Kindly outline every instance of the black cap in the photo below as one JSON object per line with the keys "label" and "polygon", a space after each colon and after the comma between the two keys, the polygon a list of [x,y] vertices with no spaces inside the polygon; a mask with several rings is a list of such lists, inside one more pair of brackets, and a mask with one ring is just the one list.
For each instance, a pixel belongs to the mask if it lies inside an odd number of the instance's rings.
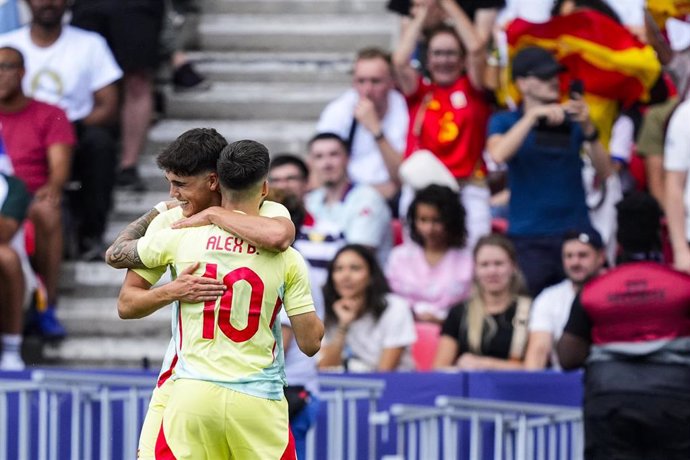
{"label": "black cap", "polygon": [[512,63],[512,78],[514,80],[520,77],[534,76],[540,78],[550,78],[563,71],[564,67],[556,61],[555,57],[548,51],[542,48],[534,46],[530,46],[522,49],[514,56]]}
{"label": "black cap", "polygon": [[564,243],[568,241],[575,240],[582,242],[580,243],[588,244],[598,251],[604,248],[604,244],[601,236],[598,231],[592,228],[588,229],[582,230],[571,230],[565,234],[563,239]]}

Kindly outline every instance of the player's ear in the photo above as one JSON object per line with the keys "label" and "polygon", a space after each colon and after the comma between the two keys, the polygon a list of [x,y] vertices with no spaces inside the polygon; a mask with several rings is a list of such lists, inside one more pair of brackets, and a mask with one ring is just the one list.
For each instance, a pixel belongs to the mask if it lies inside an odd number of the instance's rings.
{"label": "player's ear", "polygon": [[218,176],[216,172],[210,172],[208,178],[209,188],[211,191],[215,191],[219,190],[219,180]]}
{"label": "player's ear", "polygon": [[263,184],[262,185],[261,195],[262,197],[266,197],[268,194],[269,189],[268,180],[264,180]]}

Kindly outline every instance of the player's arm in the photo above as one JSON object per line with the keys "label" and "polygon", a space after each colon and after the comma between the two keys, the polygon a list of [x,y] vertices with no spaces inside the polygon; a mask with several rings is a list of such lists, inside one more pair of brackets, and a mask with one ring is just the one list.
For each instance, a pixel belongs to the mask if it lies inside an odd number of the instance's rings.
{"label": "player's arm", "polygon": [[306,313],[290,316],[290,321],[293,335],[300,350],[307,356],[313,356],[319,351],[324,333],[324,328],[323,324],[314,311]]}
{"label": "player's arm", "polygon": [[117,236],[115,240],[106,252],[105,259],[106,263],[115,268],[145,268],[137,250],[137,243],[140,238],[144,236],[148,227],[155,217],[160,213],[155,207],[142,216],[126,226]]}
{"label": "player's arm", "polygon": [[255,216],[227,210],[219,206],[212,206],[194,215],[174,223],[171,228],[195,227],[213,224],[241,238],[250,244],[270,251],[279,252],[285,251],[293,243],[295,236],[295,226],[289,218],[282,216]]}
{"label": "player's arm", "polygon": [[193,275],[194,271],[200,266],[197,262],[182,271],[176,279],[166,284],[152,288],[150,283],[136,272],[128,270],[118,298],[118,313],[121,319],[136,319],[145,317],[176,300],[183,302],[194,303],[214,301],[223,294],[226,288],[221,280],[214,279]]}

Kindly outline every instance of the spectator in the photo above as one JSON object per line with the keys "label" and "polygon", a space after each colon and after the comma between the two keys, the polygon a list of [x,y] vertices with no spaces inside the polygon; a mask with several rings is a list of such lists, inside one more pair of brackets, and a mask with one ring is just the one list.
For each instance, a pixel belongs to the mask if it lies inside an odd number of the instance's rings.
{"label": "spectator", "polygon": [[321,114],[317,127],[317,132],[331,132],[337,134],[348,143],[350,150],[350,160],[348,166],[348,175],[355,182],[372,186],[390,201],[399,191],[398,171],[407,136],[408,114],[404,98],[394,87],[390,57],[386,52],[376,48],[367,48],[359,51],[353,67],[352,88],[330,103]]}
{"label": "spectator", "polygon": [[470,297],[466,302],[455,305],[451,310],[442,327],[441,335],[433,368],[441,369],[451,367],[468,370],[497,369],[521,369],[527,340],[527,326],[531,299],[521,296],[524,286],[512,243],[501,234],[490,234],[481,238],[474,249],[474,289]]}
{"label": "spectator", "polygon": [[72,8],[73,14],[72,22],[75,26],[100,33],[106,38],[120,67],[124,70],[122,89],[122,106],[120,116],[120,124],[122,135],[122,149],[119,161],[119,172],[116,179],[116,185],[141,192],[145,187],[138,173],[137,166],[139,156],[144,147],[153,111],[153,76],[158,64],[159,38],[164,10],[164,0],[142,0],[122,2],[118,0],[75,0]]}
{"label": "spectator", "polygon": [[570,312],[570,308],[577,293],[582,288],[583,284],[600,273],[606,261],[603,240],[595,229],[582,232],[576,231],[568,232],[565,236],[562,248],[563,267],[567,278],[558,284],[544,289],[534,300],[530,315],[528,343],[525,359],[525,368],[529,370],[538,370],[546,368],[550,364],[552,368],[561,369],[555,349],[555,345],[561,336]]}
{"label": "spectator", "polygon": [[662,103],[651,106],[644,115],[642,124],[637,141],[637,153],[644,159],[648,192],[665,208],[665,197],[664,148],[666,130],[671,116],[680,102],[677,97],[673,97]]}
{"label": "spectator", "polygon": [[22,321],[25,284],[20,257],[12,244],[19,232],[20,227],[25,217],[30,200],[30,196],[23,182],[17,178],[0,173],[0,335],[1,349],[0,370],[6,371],[13,370],[23,370],[25,366],[21,356],[22,336]]}
{"label": "spectator", "polygon": [[454,27],[442,26],[430,32],[428,42],[428,66],[430,81],[423,78],[419,71],[413,68],[410,61],[429,9],[425,4],[416,4],[411,24],[402,37],[394,54],[393,59],[397,82],[406,97],[410,111],[410,125],[405,155],[406,159],[420,149],[429,150],[439,159],[457,180],[462,187],[461,194],[462,202],[467,214],[469,242],[471,248],[479,237],[489,232],[491,220],[489,202],[490,193],[486,181],[486,167],[482,158],[490,109],[482,89],[482,81],[486,58],[486,53],[474,28],[464,11],[454,0],[442,0],[438,3],[453,21]]}
{"label": "spectator", "polygon": [[671,117],[668,127],[664,148],[664,168],[666,173],[665,196],[666,212],[675,268],[681,271],[690,273],[690,249],[688,245],[690,240],[690,181],[688,181],[688,172],[690,168],[690,131],[686,123],[690,117],[690,98],[679,105]]}
{"label": "spectator", "polygon": [[414,366],[409,348],[416,339],[413,316],[409,307],[403,299],[391,294],[382,271],[372,252],[362,245],[353,244],[342,247],[337,253],[329,266],[327,282],[324,287],[326,333],[323,340],[319,367],[325,369],[342,366],[345,371],[356,372],[411,370]]}
{"label": "spectator", "polygon": [[388,206],[379,193],[369,186],[352,182],[347,174],[348,156],[347,146],[340,137],[332,133],[321,133],[313,137],[308,144],[310,165],[317,182],[323,185],[307,194],[305,199],[306,209],[313,218],[313,225],[309,230],[308,240],[314,244],[311,250],[303,251],[304,246],[299,244],[296,246],[315,269],[321,269],[322,274],[319,278],[321,283],[325,282],[325,268],[340,247],[347,243],[358,243],[369,247],[376,252],[380,265],[385,262],[392,246],[391,213]]}
{"label": "spectator", "polygon": [[563,104],[559,103],[560,95],[558,74],[562,68],[548,51],[537,47],[526,47],[516,55],[512,63],[513,78],[522,96],[523,104],[518,110],[497,113],[490,119],[487,149],[494,162],[508,164],[508,180],[511,197],[508,220],[509,234],[517,250],[519,265],[525,273],[530,292],[534,297],[544,288],[564,278],[561,260],[562,235],[571,228],[591,228],[582,177],[583,163],[579,153],[583,147],[591,159],[598,179],[606,180],[611,168],[607,152],[598,140],[598,132],[591,122],[587,105],[575,94]]}
{"label": "spectator", "polygon": [[452,305],[467,298],[470,290],[472,275],[472,255],[466,247],[465,213],[455,193],[447,187],[431,185],[417,193],[409,209],[407,220],[409,227],[411,240],[393,249],[386,265],[386,276],[393,292],[407,300],[411,305],[416,321],[442,323]]}
{"label": "spectator", "polygon": [[210,82],[197,72],[185,50],[196,43],[196,30],[198,25],[199,5],[197,0],[172,0],[166,3],[166,11],[161,36],[161,51],[164,56],[169,59],[172,69],[172,81],[174,90],[179,92],[199,90],[205,90],[210,88]]}
{"label": "spectator", "polygon": [[562,337],[557,346],[560,361],[564,369],[571,369],[585,365],[584,416],[585,458],[594,460],[605,459],[685,459],[690,457],[690,439],[685,421],[690,420],[690,403],[687,397],[687,385],[690,380],[690,353],[687,345],[690,340],[690,276],[653,262],[658,259],[660,209],[654,199],[641,192],[633,192],[618,204],[619,231],[618,239],[623,251],[623,264],[585,285],[574,302]]}
{"label": "spectator", "polygon": [[49,1],[27,0],[31,15],[31,24],[0,37],[0,44],[6,44],[20,50],[26,59],[26,77],[23,82],[24,93],[37,100],[61,107],[74,125],[78,140],[74,155],[71,177],[82,186],[71,198],[69,204],[76,222],[76,240],[78,253],[86,260],[102,260],[104,249],[102,241],[112,200],[113,175],[116,162],[116,146],[112,126],[117,117],[118,94],[116,83],[122,75],[105,41],[97,34],[61,24],[68,4],[66,0],[55,0]]}
{"label": "spectator", "polygon": [[62,338],[66,333],[56,317],[57,289],[63,245],[61,201],[64,186],[69,174],[72,149],[75,142],[74,133],[65,113],[59,108],[29,98],[22,92],[22,79],[25,73],[22,54],[14,48],[2,47],[0,53],[0,123],[7,153],[15,169],[16,176],[25,182],[33,198],[28,211],[28,216],[35,228],[36,240],[34,263],[37,272],[42,278],[47,290],[48,310],[39,313],[36,324],[43,335],[49,338]]}

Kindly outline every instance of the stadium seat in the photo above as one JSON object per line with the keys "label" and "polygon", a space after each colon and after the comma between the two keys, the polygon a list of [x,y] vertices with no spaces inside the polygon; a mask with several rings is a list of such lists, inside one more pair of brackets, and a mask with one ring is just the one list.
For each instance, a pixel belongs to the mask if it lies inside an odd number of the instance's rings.
{"label": "stadium seat", "polygon": [[417,336],[417,340],[412,346],[412,355],[418,371],[428,371],[432,369],[434,359],[439,340],[441,328],[439,324],[423,322],[417,322],[415,325]]}

